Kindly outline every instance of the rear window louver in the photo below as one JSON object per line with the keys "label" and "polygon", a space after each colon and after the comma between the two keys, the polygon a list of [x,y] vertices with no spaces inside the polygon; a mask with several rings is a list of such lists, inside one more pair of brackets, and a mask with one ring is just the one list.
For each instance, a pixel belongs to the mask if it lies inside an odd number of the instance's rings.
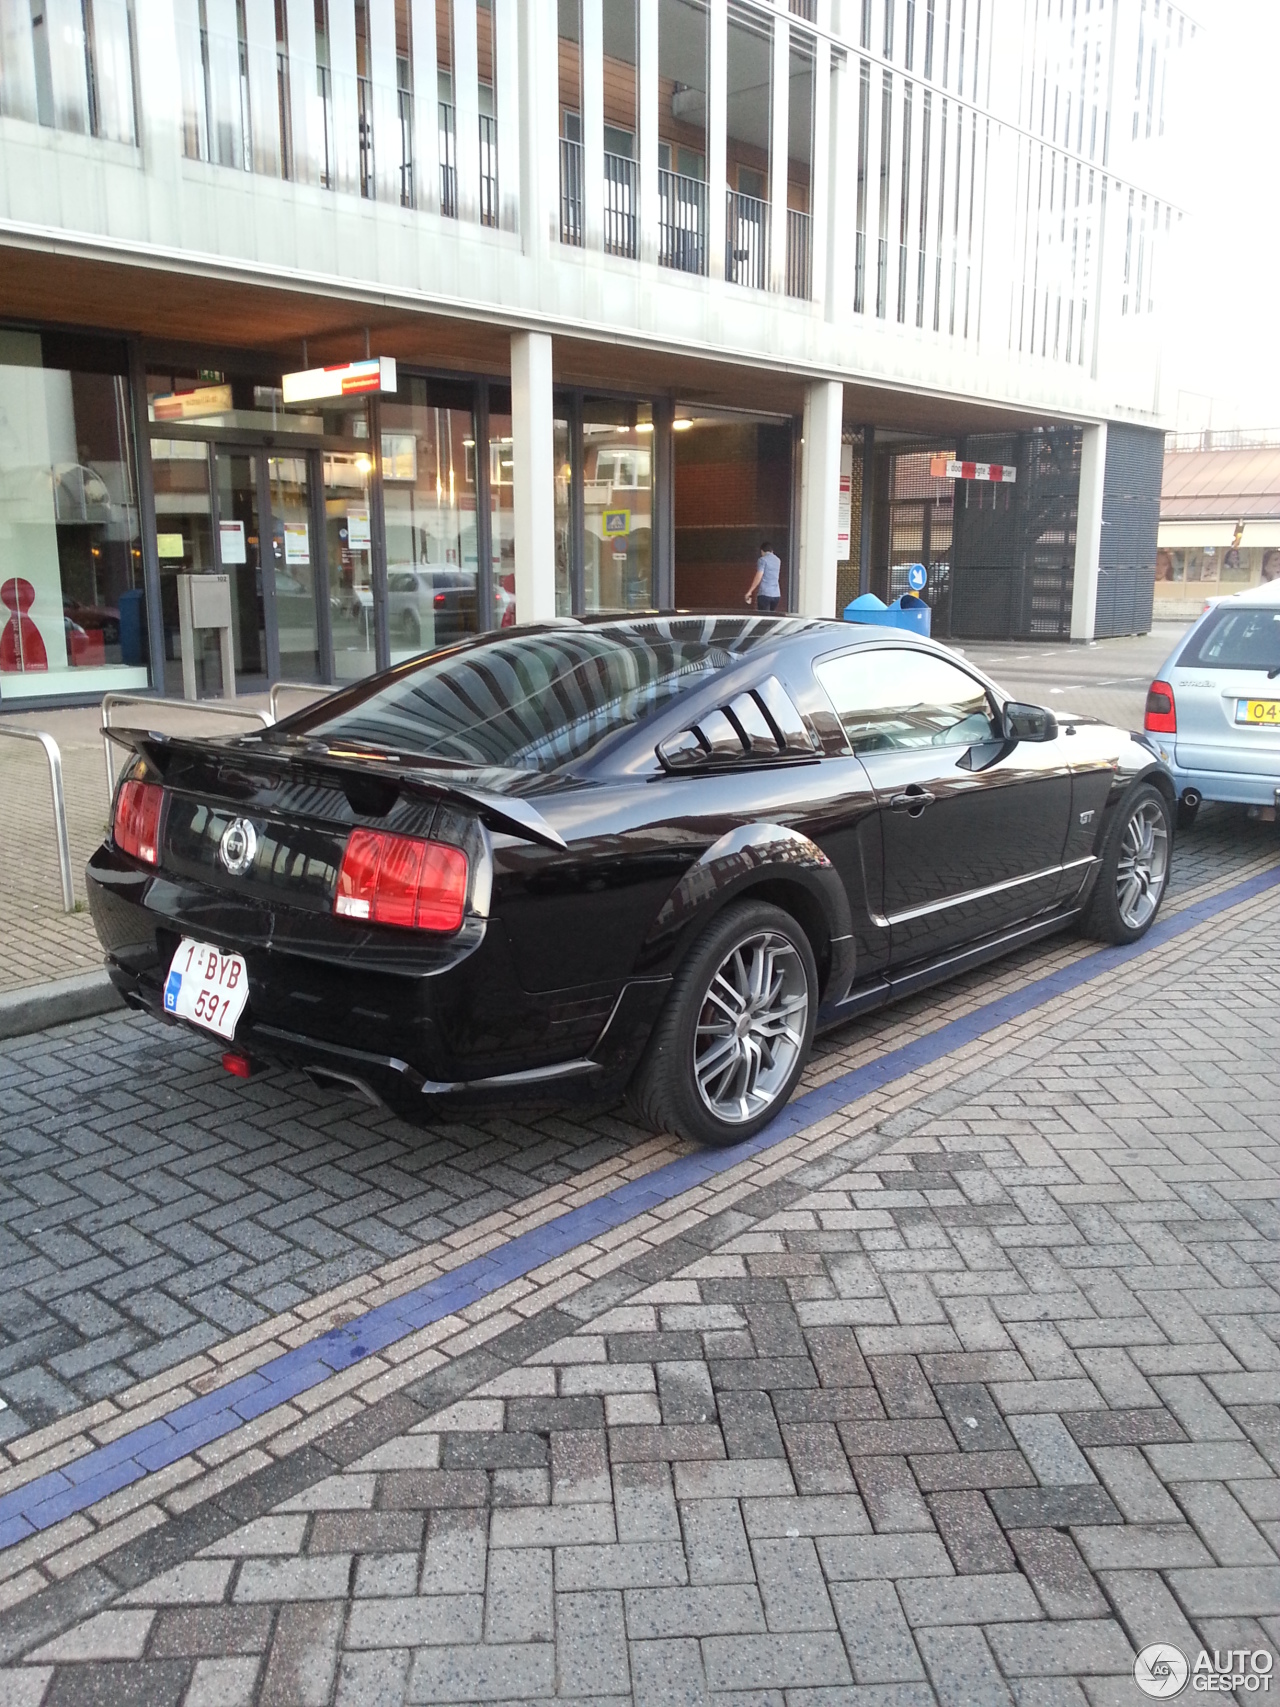
{"label": "rear window louver", "polygon": [[698,723],[664,740],[656,749],[660,761],[668,770],[687,770],[718,765],[816,756],[817,747],[798,709],[777,677],[770,677],[753,689],[742,693],[728,703],[705,714]]}

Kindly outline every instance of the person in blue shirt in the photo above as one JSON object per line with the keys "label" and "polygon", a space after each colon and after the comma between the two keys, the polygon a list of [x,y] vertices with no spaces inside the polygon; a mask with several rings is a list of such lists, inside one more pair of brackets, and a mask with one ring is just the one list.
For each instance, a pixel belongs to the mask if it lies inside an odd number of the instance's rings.
{"label": "person in blue shirt", "polygon": [[750,606],[755,596],[757,610],[761,612],[777,612],[781,603],[780,579],[781,563],[779,558],[774,552],[770,541],[764,540],[761,545],[754,578],[747,593],[745,603]]}

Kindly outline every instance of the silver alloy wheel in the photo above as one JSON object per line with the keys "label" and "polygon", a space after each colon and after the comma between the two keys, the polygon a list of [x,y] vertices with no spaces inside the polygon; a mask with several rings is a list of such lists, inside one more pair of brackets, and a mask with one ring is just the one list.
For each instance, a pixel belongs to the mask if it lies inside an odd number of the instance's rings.
{"label": "silver alloy wheel", "polygon": [[1152,918],[1160,901],[1167,875],[1169,854],[1167,825],[1163,813],[1155,800],[1147,798],[1136,807],[1124,828],[1116,877],[1117,906],[1121,920],[1128,929],[1142,929]]}
{"label": "silver alloy wheel", "polygon": [[717,1119],[728,1124],[743,1124],[757,1117],[781,1096],[802,1049],[807,1032],[809,1001],[808,981],[800,954],[782,934],[769,930],[752,931],[729,950],[709,985],[698,1017],[694,1045],[694,1071],[701,1100]]}

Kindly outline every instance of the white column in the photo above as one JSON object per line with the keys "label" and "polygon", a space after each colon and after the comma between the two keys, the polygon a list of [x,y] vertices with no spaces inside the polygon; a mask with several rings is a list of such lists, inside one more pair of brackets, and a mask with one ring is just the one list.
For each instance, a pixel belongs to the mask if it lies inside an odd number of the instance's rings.
{"label": "white column", "polygon": [[323,118],[318,95],[314,0],[286,0],[286,26],[288,41],[291,176],[295,181],[315,184],[319,179],[323,148]]}
{"label": "white column", "polygon": [[[845,319],[852,308],[856,234],[857,122],[858,75],[856,58],[832,56],[830,66],[829,131],[825,186],[814,171],[821,201],[815,204],[815,215],[822,206],[825,245],[819,250],[816,217],[814,240],[814,293],[821,296],[827,320]],[[817,272],[820,251],[823,259],[823,274]]]}
{"label": "white column", "polygon": [[519,20],[516,0],[493,0],[495,104],[500,229],[517,231],[520,224],[520,137],[517,30],[535,27],[528,15]]}
{"label": "white column", "polygon": [[368,0],[369,68],[372,85],[372,105],[374,168],[377,200],[397,205],[400,198],[401,138],[398,95],[395,0]]}
{"label": "white column", "polygon": [[517,621],[523,623],[555,617],[554,416],[551,337],[546,333],[514,332],[511,337],[511,376],[516,604]]}
{"label": "white column", "polygon": [[581,59],[584,247],[599,250],[603,242],[604,170],[603,152],[603,0],[582,0],[580,49]]}
{"label": "white column", "polygon": [[479,218],[480,198],[478,63],[476,0],[453,0],[453,85],[456,137],[455,143],[458,187],[458,218],[475,222]]}
{"label": "white column", "polygon": [[709,32],[707,168],[708,222],[708,272],[712,278],[723,278],[725,267],[727,169],[727,55],[728,17],[727,0],[709,0]]}
{"label": "white column", "polygon": [[333,157],[331,164],[334,188],[345,193],[360,195],[358,83],[354,0],[331,0],[328,8]]}
{"label": "white column", "polygon": [[799,614],[815,617],[832,617],[836,612],[837,536],[843,397],[843,385],[833,381],[815,381],[807,385],[803,427],[799,567],[794,603]]}
{"label": "white column", "polygon": [[775,16],[773,23],[769,191],[771,231],[767,278],[768,287],[779,294],[786,289],[789,135],[789,77],[790,29],[786,17],[780,13]]}
{"label": "white column", "polygon": [[657,261],[660,247],[659,165],[659,140],[658,131],[660,92],[659,69],[659,0],[638,0],[637,39],[637,87],[639,186],[639,258],[652,263]]}
{"label": "white column", "polygon": [[538,253],[559,238],[559,140],[558,39],[554,9],[526,7],[522,10],[519,30],[520,222],[523,249],[526,254]]}
{"label": "white column", "polygon": [[438,212],[440,199],[439,106],[435,0],[411,0],[411,59],[413,98],[414,202],[419,211]]}
{"label": "white column", "polygon": [[35,121],[38,115],[32,18],[29,0],[0,0],[0,115]]}
{"label": "white column", "polygon": [[829,234],[830,179],[832,171],[832,59],[829,41],[819,37],[816,46],[814,81],[813,130],[809,196],[810,262],[811,298],[820,305],[825,302],[827,293],[827,253]]}
{"label": "white column", "polygon": [[177,20],[170,0],[135,0],[136,51],[137,55],[139,105],[137,130],[148,184],[158,186],[166,179],[175,184],[179,181],[183,148],[184,106],[182,68]]}
{"label": "white column", "polygon": [[253,160],[253,171],[266,175],[279,176],[279,138],[280,134],[275,9],[273,0],[245,0],[245,21]]}
{"label": "white column", "polygon": [[1078,501],[1071,626],[1071,640],[1090,640],[1094,637],[1107,443],[1107,424],[1084,426]]}

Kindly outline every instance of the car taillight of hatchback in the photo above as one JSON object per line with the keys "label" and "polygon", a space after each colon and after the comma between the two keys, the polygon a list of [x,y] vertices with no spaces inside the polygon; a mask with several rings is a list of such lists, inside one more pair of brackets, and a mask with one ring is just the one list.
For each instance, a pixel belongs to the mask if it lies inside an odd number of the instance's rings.
{"label": "car taillight of hatchback", "polygon": [[112,839],[119,850],[145,863],[158,866],[160,854],[160,825],[164,801],[164,789],[159,785],[131,777],[122,783],[117,794],[112,825]]}
{"label": "car taillight of hatchback", "polygon": [[466,853],[451,845],[399,835],[356,829],[351,832],[342,858],[333,909],[337,916],[372,923],[440,932],[456,931],[463,923],[469,870]]}
{"label": "car taillight of hatchback", "polygon": [[1173,734],[1177,732],[1176,709],[1173,690],[1170,684],[1160,679],[1151,684],[1146,701],[1144,727],[1147,732]]}

